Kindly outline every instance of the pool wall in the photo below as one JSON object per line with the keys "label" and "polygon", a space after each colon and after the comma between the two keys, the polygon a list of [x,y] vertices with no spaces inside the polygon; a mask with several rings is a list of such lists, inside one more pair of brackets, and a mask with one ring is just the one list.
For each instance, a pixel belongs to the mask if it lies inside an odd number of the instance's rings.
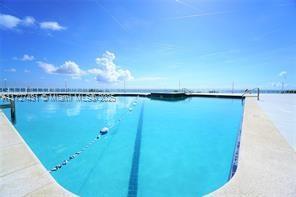
{"label": "pool wall", "polygon": [[244,107],[245,100],[246,99],[242,100],[243,107],[242,110],[243,110],[241,116],[241,124],[237,135],[236,142],[232,158],[231,167],[229,173],[229,178],[228,178],[229,180],[233,177],[237,170],[238,164],[239,153],[241,137],[242,130],[242,126],[244,114],[244,110],[245,106]]}

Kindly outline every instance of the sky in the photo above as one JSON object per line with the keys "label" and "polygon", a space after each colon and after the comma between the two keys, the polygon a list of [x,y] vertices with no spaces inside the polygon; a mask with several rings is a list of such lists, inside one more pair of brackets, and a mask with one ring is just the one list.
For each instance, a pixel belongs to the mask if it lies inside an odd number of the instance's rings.
{"label": "sky", "polygon": [[221,88],[231,89],[233,84],[236,89],[252,88],[259,87],[265,89],[281,89],[283,84],[286,89],[296,89],[296,0],[132,0],[66,0],[62,1],[54,0],[0,0],[0,87],[38,87],[99,88],[123,88],[125,83],[126,88],[178,88],[180,83],[181,88],[196,89]]}

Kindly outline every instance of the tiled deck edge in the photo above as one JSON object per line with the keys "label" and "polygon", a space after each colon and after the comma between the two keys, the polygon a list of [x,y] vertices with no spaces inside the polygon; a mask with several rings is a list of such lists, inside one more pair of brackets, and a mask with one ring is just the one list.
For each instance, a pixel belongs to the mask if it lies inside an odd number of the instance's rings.
{"label": "tiled deck edge", "polygon": [[296,195],[296,152],[288,144],[265,114],[259,107],[256,102],[255,98],[246,98],[242,128],[240,149],[238,163],[238,168],[232,179],[222,187],[212,193],[211,193],[206,196],[282,196],[291,197]]}
{"label": "tiled deck edge", "polygon": [[76,195],[68,191],[58,184],[54,179],[47,171],[40,161],[14,127],[6,117],[2,111],[0,111],[0,196],[74,196]]}

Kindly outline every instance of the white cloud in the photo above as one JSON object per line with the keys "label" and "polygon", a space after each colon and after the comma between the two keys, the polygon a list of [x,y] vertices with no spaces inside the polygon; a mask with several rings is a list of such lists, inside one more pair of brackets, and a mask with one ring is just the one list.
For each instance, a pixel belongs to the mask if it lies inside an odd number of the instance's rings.
{"label": "white cloud", "polygon": [[100,57],[96,58],[96,63],[101,66],[98,68],[90,69],[89,68],[88,73],[97,75],[96,76],[96,80],[100,82],[107,83],[115,83],[121,81],[134,79],[130,71],[126,69],[122,69],[117,66],[114,62],[115,58],[115,54],[111,52],[107,51]]}
{"label": "white cloud", "polygon": [[0,26],[5,27],[3,28],[11,29],[15,28],[20,25],[29,26],[31,26],[35,24],[35,19],[33,17],[29,16],[27,16],[23,19],[21,19],[15,16],[4,14],[0,14]]}
{"label": "white cloud", "polygon": [[20,19],[16,17],[11,15],[1,14],[0,15],[0,26],[4,27],[5,28],[11,29],[16,27],[21,23],[21,19]]}
{"label": "white cloud", "polygon": [[285,71],[281,71],[279,74],[280,77],[285,77],[287,74],[287,72]]}
{"label": "white cloud", "polygon": [[52,21],[44,21],[46,22],[41,22],[40,24],[40,28],[42,29],[46,29],[56,31],[58,31],[66,29],[65,27],[61,26],[58,22]]}
{"label": "white cloud", "polygon": [[57,69],[56,68],[54,65],[40,61],[36,62],[38,63],[39,67],[41,67],[45,72],[50,74],[55,73],[53,72]]}
{"label": "white cloud", "polygon": [[34,25],[36,20],[32,17],[30,16],[25,17],[22,21],[22,24],[26,26],[29,26]]}
{"label": "white cloud", "polygon": [[114,63],[115,58],[115,54],[108,51],[107,51],[100,57],[96,58],[96,63],[101,66],[100,67],[94,68],[87,70],[82,70],[79,66],[79,65],[72,61],[67,61],[63,64],[59,66],[55,66],[55,65],[40,61],[37,62],[37,63],[41,69],[42,68],[46,73],[51,74],[60,74],[69,75],[74,79],[80,79],[81,76],[89,74],[92,75],[96,75],[95,79],[100,82],[107,83],[114,83],[126,80],[130,80],[134,78],[133,77],[130,71],[126,69],[122,69]]}
{"label": "white cloud", "polygon": [[56,69],[55,73],[62,74],[77,75],[81,75],[85,72],[83,71],[82,71],[76,63],[72,61],[66,61],[65,63]]}
{"label": "white cloud", "polygon": [[62,74],[74,76],[79,76],[84,74],[85,72],[79,68],[79,65],[72,61],[67,61],[63,64],[61,66],[57,67],[51,64],[39,61],[37,62],[40,68],[41,67],[46,73],[51,74]]}
{"label": "white cloud", "polygon": [[34,56],[26,54],[24,54],[22,58],[19,60],[24,61],[30,61],[34,60]]}
{"label": "white cloud", "polygon": [[[19,26],[25,26],[27,27],[32,26],[38,23],[35,18],[31,16],[27,16],[22,19],[18,17],[11,15],[5,14],[1,14],[0,12],[0,27],[7,29],[14,29],[18,27]],[[58,31],[66,29],[66,28],[59,24],[58,22],[54,21],[43,21],[45,22],[40,22],[39,25],[41,29],[45,29],[49,30]]]}
{"label": "white cloud", "polygon": [[27,69],[25,69],[24,72],[26,73],[30,73],[31,71]]}
{"label": "white cloud", "polygon": [[101,73],[102,72],[101,69],[96,68],[92,68],[94,69],[90,69],[86,71],[90,74],[92,74],[97,75]]}
{"label": "white cloud", "polygon": [[6,72],[16,72],[16,69],[14,68],[8,68],[10,69],[5,69]]}

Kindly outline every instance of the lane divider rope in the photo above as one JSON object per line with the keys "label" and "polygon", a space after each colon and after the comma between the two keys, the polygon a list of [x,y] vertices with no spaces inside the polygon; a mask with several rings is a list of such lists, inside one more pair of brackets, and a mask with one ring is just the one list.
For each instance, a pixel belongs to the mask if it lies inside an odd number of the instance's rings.
{"label": "lane divider rope", "polygon": [[[53,167],[53,168],[47,171],[50,173],[51,173],[55,172],[59,170],[64,166],[65,166],[72,160],[78,157],[81,153],[85,151],[97,141],[105,135],[109,133],[108,132],[120,123],[126,115],[127,113],[132,112],[133,108],[131,107],[135,107],[138,102],[138,96],[127,108],[128,110],[119,117],[109,128],[107,127],[103,127],[94,139],[92,140],[81,149],[68,157],[68,158],[64,160],[60,163]],[[107,129],[106,133],[102,130],[106,130]]]}

